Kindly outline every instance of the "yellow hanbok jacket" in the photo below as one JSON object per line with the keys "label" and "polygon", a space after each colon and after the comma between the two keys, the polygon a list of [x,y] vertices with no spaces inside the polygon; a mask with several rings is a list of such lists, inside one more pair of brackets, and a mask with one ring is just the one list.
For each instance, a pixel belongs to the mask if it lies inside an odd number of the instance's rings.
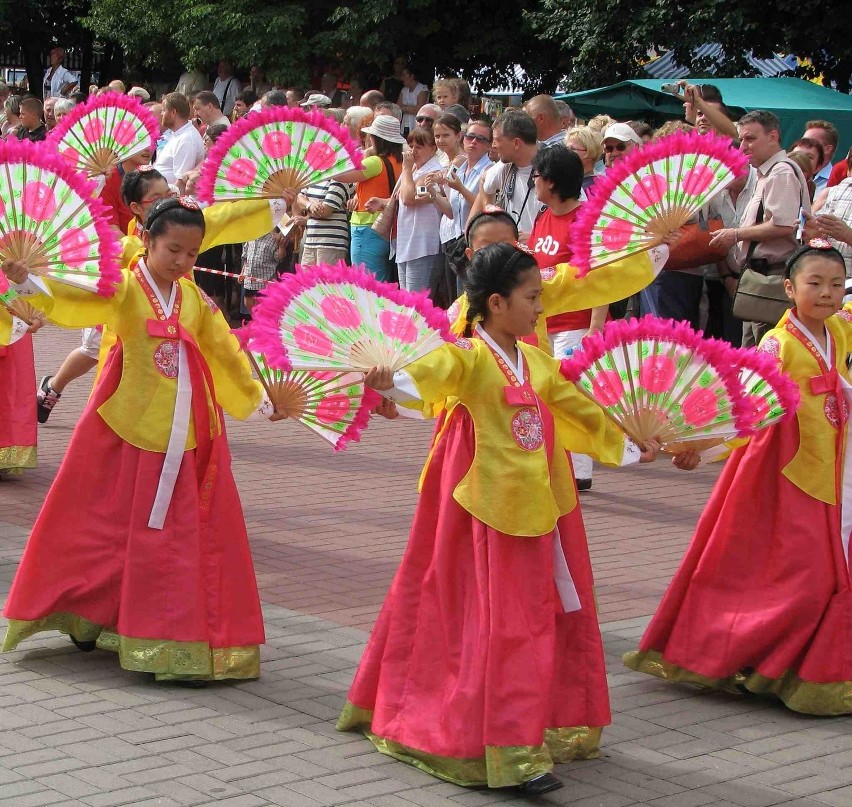
{"label": "yellow hanbok jacket", "polygon": [[411,406],[447,407],[444,429],[458,406],[466,407],[473,421],[476,445],[473,463],[453,494],[456,501],[476,518],[503,533],[520,536],[539,536],[553,531],[558,518],[572,511],[577,504],[570,464],[564,446],[586,453],[609,465],[620,465],[625,455],[625,437],[594,402],[585,397],[559,373],[559,362],[531,345],[518,344],[529,372],[530,385],[554,417],[556,442],[549,460],[545,442],[533,450],[523,447],[517,438],[516,417],[522,408],[508,403],[505,390],[510,384],[488,346],[479,338],[445,345],[406,367],[404,371],[412,380],[422,401],[412,402]]}
{"label": "yellow hanbok jacket", "polygon": [[[549,269],[542,269],[542,291],[541,300],[544,311],[538,320],[535,333],[538,339],[538,347],[550,354],[550,344],[547,332],[547,318],[568,312],[586,310],[624,299],[640,291],[652,282],[664,264],[668,251],[658,248],[653,252],[643,252],[593,270],[582,277],[578,277],[578,269],[570,264],[560,264]],[[466,295],[461,295],[448,311],[452,332],[460,336],[465,329],[468,304]]]}
{"label": "yellow hanbok jacket", "polygon": [[[845,446],[845,435],[837,435],[840,424],[838,413],[840,407],[848,407],[843,400],[838,400],[832,393],[812,393],[811,380],[823,374],[818,361],[801,341],[789,330],[790,316],[788,311],[775,328],[767,332],[760,344],[760,350],[777,356],[782,368],[799,385],[801,398],[796,417],[800,441],[798,451],[782,471],[787,479],[807,494],[827,504],[837,504],[837,488],[836,469],[842,458],[837,451]],[[852,323],[845,318],[842,313],[825,320],[825,326],[832,340],[832,369],[848,381],[852,381],[847,361],[852,361]]]}
{"label": "yellow hanbok jacket", "polygon": [[[107,298],[43,278],[50,294],[39,293],[26,298],[59,326],[71,328],[92,327],[102,323],[120,340],[122,348],[122,375],[116,391],[98,410],[108,426],[122,439],[143,450],[166,453],[176,405],[177,374],[174,370],[175,341],[148,334],[148,322],[159,318],[143,286],[132,271],[123,270],[121,283],[112,297]],[[250,366],[223,316],[193,282],[182,278],[179,283],[182,298],[178,322],[197,345],[211,372],[218,403],[226,412],[239,419],[245,419],[257,409],[263,398],[263,388],[252,376]],[[209,396],[205,391],[211,421],[217,434],[222,428]],[[185,450],[196,447],[194,423],[190,423]]]}

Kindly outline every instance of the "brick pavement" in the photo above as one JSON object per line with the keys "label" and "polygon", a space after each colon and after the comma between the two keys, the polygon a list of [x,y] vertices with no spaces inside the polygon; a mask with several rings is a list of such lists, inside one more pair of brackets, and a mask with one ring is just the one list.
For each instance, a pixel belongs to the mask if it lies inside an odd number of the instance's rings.
{"label": "brick pavement", "polygon": [[[79,654],[62,638],[40,635],[0,661],[0,805],[218,805],[236,807],[324,805],[394,807],[531,803],[495,791],[465,791],[378,755],[363,738],[335,733],[332,725],[367,634],[402,551],[416,496],[415,485],[430,433],[423,424],[375,422],[361,444],[336,456],[296,424],[229,424],[235,472],[244,501],[267,623],[261,680],[191,692],[151,683],[146,677],[120,671],[109,653]],[[582,498],[596,574],[614,706],[614,724],[605,732],[602,758],[558,768],[567,786],[540,802],[598,807],[717,807],[785,804],[795,807],[852,805],[852,719],[807,719],[760,699],[744,699],[663,684],[623,670],[618,656],[635,644],[679,559],[715,475],[714,468],[683,475],[660,463],[641,469],[599,472],[593,492]],[[68,392],[41,435],[40,468],[22,480],[0,483],[0,586],[6,591],[29,528],[53,476],[87,391],[84,383]],[[76,335],[49,330],[37,336],[37,365],[52,369],[75,344]]]}

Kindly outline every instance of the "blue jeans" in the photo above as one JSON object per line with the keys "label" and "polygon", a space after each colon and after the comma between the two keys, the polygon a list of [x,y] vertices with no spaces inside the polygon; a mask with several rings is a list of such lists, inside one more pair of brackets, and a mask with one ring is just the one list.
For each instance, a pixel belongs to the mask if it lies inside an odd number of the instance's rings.
{"label": "blue jeans", "polygon": [[424,290],[430,291],[432,280],[436,272],[443,267],[444,259],[443,254],[425,256],[410,261],[398,262],[399,284],[401,289],[415,292]]}
{"label": "blue jeans", "polygon": [[373,231],[370,225],[351,225],[351,262],[354,267],[362,263],[379,281],[387,282],[390,278],[390,243]]}

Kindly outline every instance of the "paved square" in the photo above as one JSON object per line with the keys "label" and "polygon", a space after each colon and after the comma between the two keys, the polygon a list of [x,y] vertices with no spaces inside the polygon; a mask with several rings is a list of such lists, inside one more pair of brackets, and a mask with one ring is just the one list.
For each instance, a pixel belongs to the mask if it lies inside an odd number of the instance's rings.
{"label": "paved square", "polygon": [[[0,658],[0,806],[35,805],[212,805],[236,807],[339,805],[343,807],[435,807],[532,804],[503,791],[466,791],[377,754],[364,738],[334,731],[334,722],[369,630],[403,550],[416,500],[416,483],[431,433],[427,424],[374,420],[361,443],[335,455],[319,439],[293,423],[228,423],[235,474],[242,495],[266,617],[267,636],[260,681],[217,685],[196,691],[155,684],[146,676],[122,671],[110,653],[79,654],[63,636],[41,634]],[[620,653],[634,646],[680,558],[718,470],[711,467],[686,475],[660,461],[654,466],[623,470],[597,470],[593,491],[582,496],[610,671],[614,723],[604,733],[601,759],[557,767],[566,786],[538,803],[590,807],[730,807],[815,807],[852,805],[852,718],[811,718],[792,713],[770,701],[709,693],[640,677],[620,666]],[[70,388],[40,435],[40,467],[22,479],[0,483],[0,585],[5,596],[29,530],[60,461],[90,386],[89,378]],[[78,335],[49,327],[35,337],[38,372],[52,371],[78,342]]]}

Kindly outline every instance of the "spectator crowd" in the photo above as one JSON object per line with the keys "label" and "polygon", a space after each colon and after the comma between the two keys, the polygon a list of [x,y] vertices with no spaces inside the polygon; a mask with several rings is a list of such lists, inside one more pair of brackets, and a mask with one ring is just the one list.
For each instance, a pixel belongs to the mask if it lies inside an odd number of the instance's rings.
{"label": "spectator crowd", "polygon": [[[826,238],[842,252],[852,276],[852,153],[838,154],[839,130],[828,120],[812,119],[786,150],[779,121],[771,112],[756,110],[734,121],[715,85],[680,83],[685,116],[655,129],[643,120],[619,121],[602,114],[580,123],[565,102],[540,94],[490,120],[465,80],[451,77],[435,79],[430,88],[401,56],[375,89],[354,78],[346,85],[334,73],[324,73],[315,89],[272,86],[256,65],[243,85],[225,59],[218,63],[214,81],[198,70],[181,74],[174,90],[157,99],[146,88],[117,81],[81,89],[76,74],[64,67],[65,53],[59,46],[51,51],[40,97],[0,84],[0,134],[7,139],[40,141],[78,104],[95,94],[114,92],[138,97],[160,119],[161,135],[154,153],[140,155],[128,171],[150,160],[175,193],[193,194],[207,150],[230,125],[257,109],[273,106],[320,110],[345,128],[364,150],[364,168],[306,189],[276,231],[254,243],[216,248],[199,256],[199,264],[244,278],[239,286],[223,275],[198,274],[205,291],[236,318],[248,316],[258,290],[295,264],[353,262],[410,291],[428,290],[437,304],[447,307],[461,293],[469,254],[469,222],[498,208],[510,216],[522,242],[543,267],[571,261],[570,227],[596,177],[638,148],[678,130],[729,136],[748,158],[751,170],[703,209],[693,224],[708,233],[705,251],[685,263],[675,256],[651,286],[625,305],[555,317],[547,324],[555,350],[569,350],[587,333],[601,327],[608,317],[628,312],[680,319],[736,345],[754,345],[768,326],[736,318],[733,307],[743,266],[758,265],[767,275],[780,274],[785,260],[803,239]],[[113,222],[124,230],[133,217],[125,210]],[[117,193],[113,207],[126,207]]]}

